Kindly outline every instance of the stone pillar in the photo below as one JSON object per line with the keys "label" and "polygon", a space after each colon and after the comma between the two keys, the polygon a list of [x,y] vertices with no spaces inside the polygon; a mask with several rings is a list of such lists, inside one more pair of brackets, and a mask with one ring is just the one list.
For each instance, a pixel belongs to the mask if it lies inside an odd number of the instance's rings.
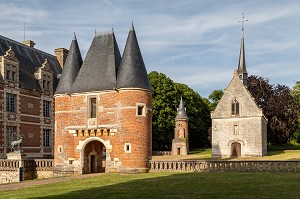
{"label": "stone pillar", "polygon": [[7,159],[10,160],[19,160],[19,166],[18,170],[19,180],[18,182],[26,180],[25,179],[24,166],[24,162],[26,158],[26,154],[23,154],[19,152],[12,152],[7,154]]}

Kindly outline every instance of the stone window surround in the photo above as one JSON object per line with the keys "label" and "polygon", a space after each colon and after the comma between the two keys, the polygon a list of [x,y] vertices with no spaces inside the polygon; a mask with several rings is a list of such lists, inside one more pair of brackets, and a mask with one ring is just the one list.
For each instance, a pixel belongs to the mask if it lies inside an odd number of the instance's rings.
{"label": "stone window surround", "polygon": [[131,148],[132,150],[131,143],[125,143],[124,146],[124,152],[127,153],[131,153]]}
{"label": "stone window surround", "polygon": [[144,116],[145,118],[146,114],[146,104],[144,103],[136,103],[136,116]]}

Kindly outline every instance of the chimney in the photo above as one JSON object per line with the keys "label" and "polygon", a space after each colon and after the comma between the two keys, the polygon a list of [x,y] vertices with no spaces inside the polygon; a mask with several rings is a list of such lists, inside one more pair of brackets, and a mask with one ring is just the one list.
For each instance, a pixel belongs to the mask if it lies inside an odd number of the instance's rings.
{"label": "chimney", "polygon": [[63,68],[65,61],[67,57],[69,51],[67,49],[63,48],[58,48],[54,50],[55,54],[56,57],[58,61],[62,68]]}
{"label": "chimney", "polygon": [[30,40],[24,40],[26,41],[22,41],[22,43],[28,46],[32,47],[36,46],[35,45],[34,41]]}

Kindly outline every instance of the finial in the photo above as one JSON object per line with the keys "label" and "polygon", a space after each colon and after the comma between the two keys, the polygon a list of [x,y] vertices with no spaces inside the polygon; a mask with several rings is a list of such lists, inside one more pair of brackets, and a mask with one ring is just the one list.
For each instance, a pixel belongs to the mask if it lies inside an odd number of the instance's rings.
{"label": "finial", "polygon": [[114,33],[114,30],[112,26],[112,33]]}
{"label": "finial", "polygon": [[134,28],[133,21],[132,21],[130,30],[134,31]]}
{"label": "finial", "polygon": [[75,32],[74,31],[74,35],[73,40],[77,40]]}
{"label": "finial", "polygon": [[96,27],[95,29],[95,37],[96,35]]}
{"label": "finial", "polygon": [[238,23],[242,23],[242,31],[244,31],[244,22],[248,21],[249,20],[245,20],[244,17],[244,13],[242,13],[243,17],[242,15],[242,20],[240,21],[238,21]]}

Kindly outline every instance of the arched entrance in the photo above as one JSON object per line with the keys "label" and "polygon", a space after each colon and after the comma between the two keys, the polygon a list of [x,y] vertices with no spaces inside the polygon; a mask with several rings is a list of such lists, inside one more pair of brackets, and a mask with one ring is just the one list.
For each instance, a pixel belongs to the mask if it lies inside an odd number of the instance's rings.
{"label": "arched entrance", "polygon": [[95,173],[104,172],[105,170],[105,162],[106,158],[105,147],[103,143],[99,141],[95,140],[93,140],[89,142],[84,146],[83,155],[84,153],[83,168],[83,173]]}
{"label": "arched entrance", "polygon": [[233,142],[231,145],[231,157],[240,157],[241,155],[241,144],[237,142]]}

